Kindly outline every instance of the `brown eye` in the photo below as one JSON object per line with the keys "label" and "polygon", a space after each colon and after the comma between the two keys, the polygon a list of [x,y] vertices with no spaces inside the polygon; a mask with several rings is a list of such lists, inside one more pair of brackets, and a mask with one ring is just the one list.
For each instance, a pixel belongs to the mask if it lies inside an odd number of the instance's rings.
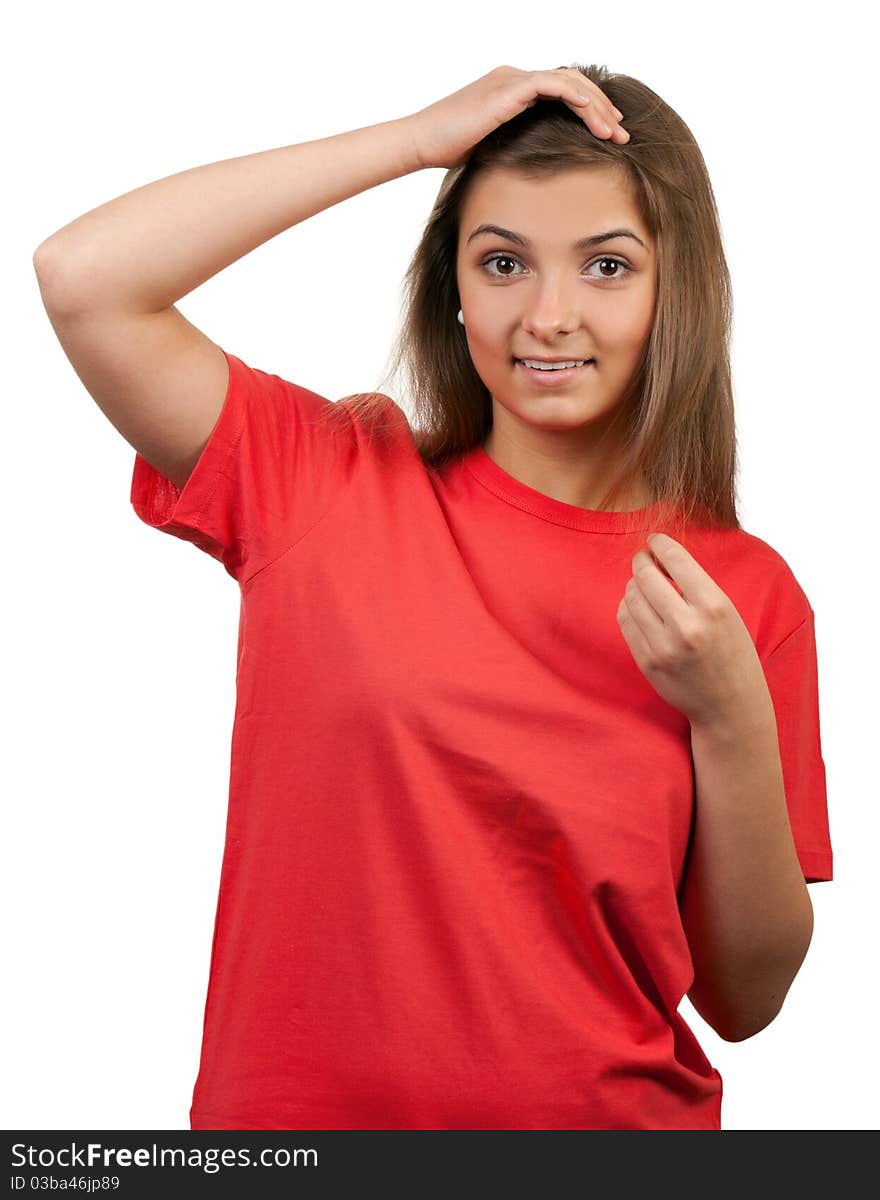
{"label": "brown eye", "polygon": [[[490,264],[498,262],[517,263],[518,260],[509,255],[501,254],[495,254],[484,260],[481,265],[485,270]],[[505,271],[499,272],[503,276],[507,276],[512,273]],[[490,271],[489,274],[495,274],[495,272]]]}
{"label": "brown eye", "polygon": [[609,281],[616,281],[623,278],[625,273],[629,273],[630,269],[628,265],[615,257],[606,256],[597,260],[591,265],[601,267],[609,264],[619,268],[623,268],[623,272],[619,271],[614,274],[603,274],[602,278]]}

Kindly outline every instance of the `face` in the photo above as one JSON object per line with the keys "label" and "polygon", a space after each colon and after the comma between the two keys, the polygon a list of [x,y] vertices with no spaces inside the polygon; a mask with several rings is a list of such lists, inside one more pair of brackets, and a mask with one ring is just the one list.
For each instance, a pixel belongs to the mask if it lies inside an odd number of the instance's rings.
{"label": "face", "polygon": [[[549,453],[578,454],[595,445],[636,372],[653,324],[656,294],[655,247],[620,172],[612,168],[575,168],[550,177],[529,179],[509,169],[486,172],[475,180],[462,209],[457,254],[457,279],[468,347],[474,366],[493,398],[493,433]],[[596,359],[554,383],[554,375],[535,378],[515,360],[531,358]],[[486,222],[523,236],[527,246],[495,233],[471,234]],[[640,240],[624,235],[577,249],[580,239],[627,229]]]}

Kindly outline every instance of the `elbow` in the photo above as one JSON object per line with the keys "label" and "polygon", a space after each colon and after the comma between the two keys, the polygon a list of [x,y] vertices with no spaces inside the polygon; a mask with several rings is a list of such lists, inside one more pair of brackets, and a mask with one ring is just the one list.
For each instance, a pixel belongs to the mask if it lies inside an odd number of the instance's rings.
{"label": "elbow", "polygon": [[[38,276],[46,274],[49,269],[54,270],[54,262],[56,261],[56,252],[54,246],[51,244],[52,238],[43,241],[34,251],[32,260],[35,271]],[[53,264],[51,268],[48,266],[50,259]]]}
{"label": "elbow", "polygon": [[772,1023],[778,1015],[807,954],[813,931],[812,908],[810,904],[796,936],[792,936],[784,950],[751,958],[734,970],[707,972],[695,979],[687,996],[700,1015],[723,1041],[740,1042],[755,1036]]}
{"label": "elbow", "polygon": [[752,975],[755,982],[754,989],[740,998],[740,1002],[727,1010],[726,1018],[716,1030],[726,1042],[741,1042],[755,1036],[774,1021],[782,1009],[784,1002],[805,958],[810,940],[808,936],[805,942],[787,962],[776,963],[775,969],[767,968],[763,973]]}
{"label": "elbow", "polygon": [[44,242],[35,251],[33,257],[33,265],[44,306],[48,309],[57,310],[59,306],[60,282],[61,270],[56,252]]}
{"label": "elbow", "polygon": [[751,1013],[743,1014],[738,1017],[713,1027],[718,1035],[723,1040],[730,1043],[742,1042],[754,1037],[773,1022],[783,1007],[784,999],[768,1013],[757,1016]]}
{"label": "elbow", "polygon": [[688,998],[702,1017],[722,1040],[733,1043],[745,1041],[759,1033],[773,1022],[780,1012],[803,958],[801,954],[796,961],[785,964],[775,963],[773,969],[753,970],[748,975],[752,986],[744,986],[741,978],[739,986],[723,988],[703,980],[701,985],[696,984],[688,993]]}
{"label": "elbow", "polygon": [[781,1010],[785,999],[785,992],[776,992],[769,1000],[764,996],[760,1005],[754,999],[749,1003],[724,1003],[717,997],[708,998],[700,995],[692,989],[688,994],[688,998],[700,1015],[721,1039],[730,1043],[741,1042],[753,1037],[771,1024]]}
{"label": "elbow", "polygon": [[771,1013],[759,1015],[754,1009],[720,1004],[717,998],[710,999],[699,993],[695,988],[688,992],[688,999],[701,1017],[722,1040],[732,1043],[744,1041],[754,1036],[769,1024],[781,1008],[781,1004]]}
{"label": "elbow", "polygon": [[74,266],[71,252],[60,242],[60,235],[54,234],[38,246],[34,252],[32,262],[42,299],[47,311],[65,314],[82,310],[85,282],[88,278],[81,268]]}

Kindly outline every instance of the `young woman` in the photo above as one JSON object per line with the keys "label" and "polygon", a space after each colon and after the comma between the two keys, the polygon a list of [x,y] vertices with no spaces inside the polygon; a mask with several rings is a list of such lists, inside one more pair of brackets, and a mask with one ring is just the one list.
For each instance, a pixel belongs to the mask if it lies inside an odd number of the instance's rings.
{"label": "young woman", "polygon": [[[213,555],[239,584],[242,596],[227,828],[192,1129],[719,1129],[722,1082],[677,1009],[684,994],[724,1040],[748,1039],[776,1016],[812,939],[808,883],[833,878],[819,729],[814,611],[781,555],[739,526],[734,497],[736,454],[728,349],[730,286],[712,190],[698,146],[680,117],[641,81],[589,65],[528,72],[504,65],[421,112],[387,123],[185,171],[117,198],[59,230],[34,257],[48,316],[81,381],[136,452],[130,499],[140,519]],[[363,190],[427,166],[448,169],[410,268],[397,364],[408,364],[415,422],[383,391],[331,400],[222,350],[185,320],[173,304],[233,261],[295,224]]]}

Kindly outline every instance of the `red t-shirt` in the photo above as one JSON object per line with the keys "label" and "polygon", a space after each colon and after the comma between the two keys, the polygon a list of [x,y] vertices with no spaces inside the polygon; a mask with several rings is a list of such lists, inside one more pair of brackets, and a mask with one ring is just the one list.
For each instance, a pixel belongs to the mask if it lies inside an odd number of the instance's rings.
{"label": "red t-shirt", "polygon": [[[228,816],[198,1074],[190,1114],[192,1129],[720,1129],[722,1082],[677,1008],[694,978],[677,902],[696,803],[688,722],[643,677],[616,621],[617,608],[652,516],[647,509],[642,534],[621,534],[623,514],[586,510],[548,497],[508,475],[479,446],[438,471],[421,463],[405,414],[389,397],[387,433],[379,438],[349,413],[336,431],[317,420],[332,401],[227,354],[230,374],[225,406],[183,491],[136,455],[130,500],[143,522],[190,542],[222,562],[241,590]],[[814,613],[788,566],[773,548],[748,533],[703,530],[682,543],[733,600],[756,644],[774,701],[791,829],[806,880],[831,880],[832,864],[819,729]]]}

